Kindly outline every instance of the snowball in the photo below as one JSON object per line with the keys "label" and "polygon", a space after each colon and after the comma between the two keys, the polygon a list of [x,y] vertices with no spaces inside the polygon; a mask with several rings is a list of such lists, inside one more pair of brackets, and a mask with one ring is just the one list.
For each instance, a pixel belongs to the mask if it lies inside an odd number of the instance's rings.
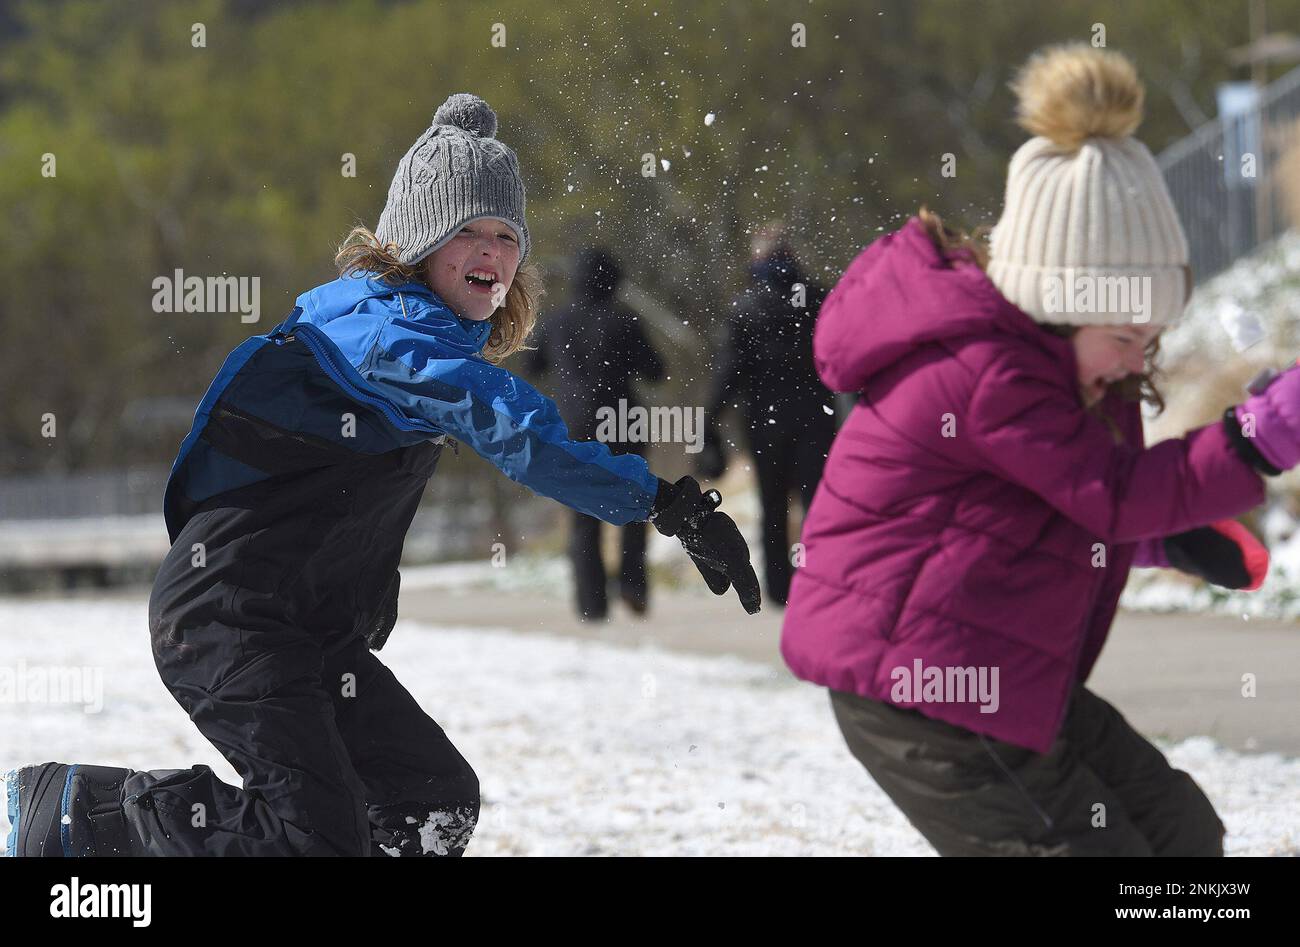
{"label": "snowball", "polygon": [[1230,338],[1234,347],[1238,352],[1242,352],[1263,339],[1266,334],[1258,317],[1252,312],[1246,310],[1233,300],[1225,300],[1218,313],[1220,322]]}

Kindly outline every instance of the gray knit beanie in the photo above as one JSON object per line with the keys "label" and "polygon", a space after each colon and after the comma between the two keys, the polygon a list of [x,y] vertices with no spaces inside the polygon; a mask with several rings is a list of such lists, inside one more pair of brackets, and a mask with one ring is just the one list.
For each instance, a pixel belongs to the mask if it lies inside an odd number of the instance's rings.
{"label": "gray knit beanie", "polygon": [[484,217],[499,218],[513,226],[519,241],[521,266],[528,254],[530,242],[525,217],[525,189],[514,150],[496,140],[497,116],[484,100],[472,94],[458,93],[449,97],[436,111],[431,127],[415,141],[398,165],[375,234],[383,244],[396,243],[402,264],[414,264],[450,240],[467,221]]}

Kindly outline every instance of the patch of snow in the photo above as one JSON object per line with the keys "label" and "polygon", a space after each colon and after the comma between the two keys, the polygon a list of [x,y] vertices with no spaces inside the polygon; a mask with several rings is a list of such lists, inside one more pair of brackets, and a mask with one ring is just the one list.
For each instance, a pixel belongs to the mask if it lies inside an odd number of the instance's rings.
{"label": "patch of snow", "polygon": [[1254,253],[1235,262],[1231,267],[1197,287],[1181,319],[1163,332],[1161,343],[1162,365],[1174,371],[1184,364],[1206,358],[1221,365],[1232,357],[1232,348],[1224,345],[1236,341],[1248,346],[1245,357],[1253,364],[1287,365],[1297,356],[1297,317],[1300,312],[1300,233],[1289,231]]}
{"label": "patch of snow", "polygon": [[[484,803],[469,855],[931,855],[930,848],[845,749],[824,691],[774,668],[729,657],[696,656],[504,630],[448,629],[401,621],[382,655],[427,712],[437,720],[480,776]],[[102,712],[86,715],[80,705],[0,704],[0,770],[48,759],[156,769],[207,763],[225,780],[238,786],[238,776],[196,729],[157,678],[149,648],[146,601],[83,599],[72,602],[0,599],[0,663],[102,665],[105,688]],[[1205,737],[1163,747],[1174,766],[1189,770],[1209,795],[1229,829],[1227,848],[1232,855],[1300,855],[1300,761],[1275,754],[1242,754],[1222,749]]]}

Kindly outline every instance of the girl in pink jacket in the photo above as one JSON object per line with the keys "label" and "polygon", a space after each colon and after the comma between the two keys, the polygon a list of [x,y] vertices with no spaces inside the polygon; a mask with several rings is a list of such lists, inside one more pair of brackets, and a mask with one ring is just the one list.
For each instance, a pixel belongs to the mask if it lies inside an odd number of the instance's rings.
{"label": "girl in pink jacket", "polygon": [[1139,401],[1161,402],[1149,379],[1161,329],[1180,314],[1191,286],[1186,240],[1155,160],[1132,135],[1141,119],[1143,89],[1131,64],[1119,54],[1074,44],[1043,50],[1017,77],[1021,125],[1034,136],[1011,159],[1005,205],[988,253],[926,212],[867,248],[851,265],[821,309],[814,342],[818,370],[830,389],[860,393],[860,401],[838,435],[803,530],[805,565],[796,573],[783,628],[782,653],[796,676],[828,687],[836,717],[852,753],[940,854],[1221,855],[1224,827],[1202,790],[1084,684],[1104,644],[1130,565],[1173,564],[1232,588],[1257,588],[1268,565],[1265,550],[1231,519],[1263,502],[1264,479],[1300,462],[1300,373],[1293,367],[1216,423],[1149,447],[1144,446]]}

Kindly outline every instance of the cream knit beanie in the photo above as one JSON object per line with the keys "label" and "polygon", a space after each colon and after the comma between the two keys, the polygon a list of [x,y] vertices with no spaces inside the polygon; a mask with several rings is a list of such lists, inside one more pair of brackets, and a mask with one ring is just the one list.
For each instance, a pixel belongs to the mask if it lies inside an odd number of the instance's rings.
{"label": "cream knit beanie", "polygon": [[1131,136],[1141,121],[1144,91],[1132,64],[1122,55],[1079,43],[1045,48],[1029,59],[1012,85],[1019,98],[1018,124],[1034,136],[1016,151],[1009,168],[1003,213],[991,235],[988,276],[1006,298],[1038,322],[1080,325],[1167,323],[1181,315],[1191,283],[1187,242],[1159,168],[1149,150]]}

